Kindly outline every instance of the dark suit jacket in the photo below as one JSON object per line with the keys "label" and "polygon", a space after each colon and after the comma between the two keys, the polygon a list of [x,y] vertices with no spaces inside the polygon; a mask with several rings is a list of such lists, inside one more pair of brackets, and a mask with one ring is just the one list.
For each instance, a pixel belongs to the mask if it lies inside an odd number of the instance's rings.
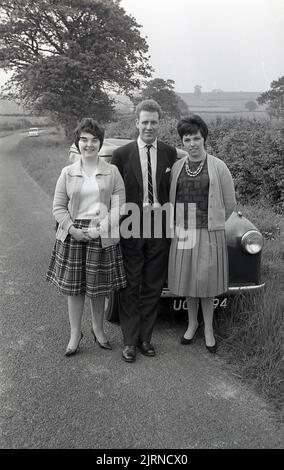
{"label": "dark suit jacket", "polygon": [[[136,203],[142,210],[143,204],[143,189],[142,174],[137,141],[134,141],[126,145],[115,150],[113,154],[112,163],[118,167],[124,181],[126,192],[126,202]],[[169,201],[170,177],[170,170],[177,158],[177,154],[176,149],[158,140],[157,145],[157,167],[156,176],[157,196],[158,200],[161,205]]]}

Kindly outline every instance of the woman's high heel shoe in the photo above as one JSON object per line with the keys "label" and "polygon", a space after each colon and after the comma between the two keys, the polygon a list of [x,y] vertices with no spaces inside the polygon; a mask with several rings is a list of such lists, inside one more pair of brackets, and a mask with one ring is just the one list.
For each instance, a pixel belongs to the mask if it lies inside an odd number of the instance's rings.
{"label": "woman's high heel shoe", "polygon": [[92,328],[91,332],[94,338],[94,341],[97,342],[100,347],[100,348],[105,349],[112,350],[112,347],[110,343],[108,342],[110,341],[103,342],[105,343],[100,343],[95,334]]}
{"label": "woman's high heel shoe", "polygon": [[199,324],[197,324],[197,326],[193,335],[192,338],[188,339],[183,336],[182,336],[180,340],[180,344],[184,345],[188,345],[192,343],[195,337],[197,331],[199,327]]}
{"label": "woman's high heel shoe", "polygon": [[75,349],[69,348],[68,347],[65,353],[65,357],[66,356],[68,357],[76,354],[79,348],[80,343],[83,337],[83,333],[81,331],[81,335],[76,348]]}
{"label": "woman's high heel shoe", "polygon": [[215,339],[215,344],[212,346],[207,346],[206,344],[206,348],[210,353],[215,354],[218,348],[216,340]]}

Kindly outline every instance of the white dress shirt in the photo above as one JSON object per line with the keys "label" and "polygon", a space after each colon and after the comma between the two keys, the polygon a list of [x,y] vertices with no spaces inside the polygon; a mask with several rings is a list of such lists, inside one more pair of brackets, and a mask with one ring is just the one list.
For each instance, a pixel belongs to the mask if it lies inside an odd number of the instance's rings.
{"label": "white dress shirt", "polygon": [[[149,206],[148,193],[148,167],[147,148],[147,144],[142,140],[140,135],[137,140],[142,173],[143,189],[143,207]],[[150,151],[152,174],[153,196],[154,202],[154,206],[159,206],[157,195],[156,175],[157,169],[157,138],[151,145]]]}

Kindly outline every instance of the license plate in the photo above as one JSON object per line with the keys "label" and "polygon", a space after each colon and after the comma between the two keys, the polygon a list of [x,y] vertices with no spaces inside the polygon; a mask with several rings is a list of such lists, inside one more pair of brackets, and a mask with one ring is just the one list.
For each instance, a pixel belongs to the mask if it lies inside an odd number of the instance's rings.
{"label": "license plate", "polygon": [[[173,309],[174,311],[187,310],[187,303],[186,299],[182,298],[177,298],[173,300]],[[222,299],[216,298],[214,300],[214,309],[218,308],[226,308],[227,306],[227,297],[223,298],[220,298]]]}

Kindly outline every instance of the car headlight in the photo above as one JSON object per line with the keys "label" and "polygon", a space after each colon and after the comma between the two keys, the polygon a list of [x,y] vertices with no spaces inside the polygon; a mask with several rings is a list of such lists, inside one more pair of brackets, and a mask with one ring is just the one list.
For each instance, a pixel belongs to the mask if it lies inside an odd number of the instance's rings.
{"label": "car headlight", "polygon": [[244,252],[247,253],[251,254],[255,254],[259,253],[262,249],[263,245],[263,238],[260,232],[259,232],[255,230],[250,230],[243,235],[241,241],[241,246]]}

